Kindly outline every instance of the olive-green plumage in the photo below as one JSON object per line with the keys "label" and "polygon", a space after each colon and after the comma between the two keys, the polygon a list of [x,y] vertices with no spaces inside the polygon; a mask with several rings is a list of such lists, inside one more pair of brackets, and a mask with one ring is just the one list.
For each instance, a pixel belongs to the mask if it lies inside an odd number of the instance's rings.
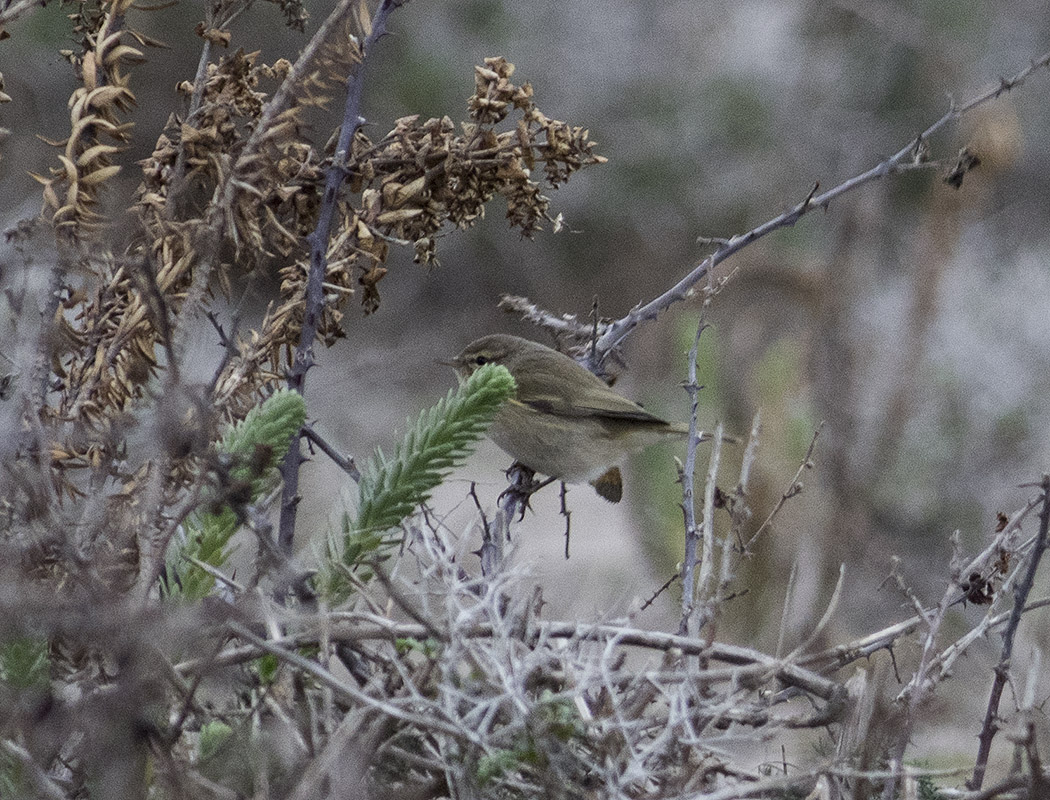
{"label": "olive-green plumage", "polygon": [[487,435],[508,454],[534,471],[567,482],[590,482],[602,496],[615,502],[620,499],[621,489],[618,465],[631,453],[664,439],[685,436],[688,429],[661,419],[617,393],[573,359],[541,344],[510,335],[492,334],[472,342],[451,362],[460,376],[465,378],[485,363],[501,364],[511,373],[517,385],[516,394],[501,407]]}

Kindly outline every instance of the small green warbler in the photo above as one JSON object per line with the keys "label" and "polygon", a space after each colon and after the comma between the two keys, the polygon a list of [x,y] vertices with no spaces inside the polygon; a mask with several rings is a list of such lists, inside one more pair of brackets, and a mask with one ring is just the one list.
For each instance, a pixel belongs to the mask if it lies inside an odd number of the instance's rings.
{"label": "small green warbler", "polygon": [[462,380],[484,364],[493,363],[505,366],[517,383],[517,393],[503,405],[488,430],[489,437],[510,456],[533,471],[568,483],[589,482],[602,498],[618,503],[622,496],[622,478],[618,467],[630,454],[662,440],[687,436],[687,426],[667,422],[617,393],[572,358],[541,344],[511,335],[495,334],[476,339],[450,362]]}

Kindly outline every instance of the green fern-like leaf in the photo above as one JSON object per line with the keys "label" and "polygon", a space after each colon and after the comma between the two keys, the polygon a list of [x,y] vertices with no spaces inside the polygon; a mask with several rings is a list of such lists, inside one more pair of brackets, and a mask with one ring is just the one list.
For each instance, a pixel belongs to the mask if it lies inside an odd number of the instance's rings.
{"label": "green fern-like leaf", "polygon": [[[230,427],[217,447],[220,457],[230,461],[229,480],[248,486],[249,503],[254,501],[277,482],[278,477],[276,467],[286,454],[306,417],[305,404],[301,395],[291,390],[279,390],[261,404],[250,410],[242,421]],[[186,559],[190,557],[215,567],[221,567],[230,556],[229,542],[241,523],[236,510],[227,505],[204,512],[200,512],[190,517],[185,524],[186,542],[171,554],[170,567],[176,577],[168,585],[169,593],[190,601],[204,598],[212,589],[216,578]]]}
{"label": "green fern-like leaf", "polygon": [[251,481],[257,492],[253,492],[253,499],[276,480],[275,466],[283,459],[291,445],[291,440],[305,422],[306,410],[302,396],[297,392],[282,388],[248,412],[243,420],[230,427],[219,446],[220,453],[228,455],[235,461],[230,474],[236,480]]}
{"label": "green fern-like leaf", "polygon": [[422,412],[389,459],[378,449],[363,473],[360,481],[358,515],[351,532],[359,534],[367,532],[380,533],[397,525],[428,497],[449,471],[472,452],[474,444],[482,436],[503,402],[517,389],[514,380],[505,367],[489,364],[479,369],[462,385],[432,407]]}
{"label": "green fern-like leaf", "polygon": [[449,470],[469,454],[504,401],[514,394],[516,386],[509,372],[502,366],[488,365],[478,370],[465,382],[433,407],[420,414],[389,459],[379,450],[365,467],[359,486],[358,514],[356,519],[344,518],[342,536],[328,536],[319,555],[320,566],[314,584],[331,605],[337,605],[351,594],[353,586],[346,573],[352,570],[358,581],[368,582],[371,578],[371,564],[389,558],[395,538],[386,534],[427,499]]}

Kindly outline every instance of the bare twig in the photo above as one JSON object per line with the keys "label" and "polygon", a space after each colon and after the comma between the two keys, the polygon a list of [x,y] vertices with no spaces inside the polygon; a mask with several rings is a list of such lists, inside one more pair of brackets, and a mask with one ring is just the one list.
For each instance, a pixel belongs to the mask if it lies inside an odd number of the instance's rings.
{"label": "bare twig", "polygon": [[[1050,478],[1044,478],[1043,489],[1040,495],[1014,514],[996,535],[988,547],[961,569],[953,570],[953,585],[949,586],[936,607],[928,610],[923,608],[916,598],[911,598],[926,629],[922,637],[922,650],[919,663],[911,679],[900,693],[897,700],[906,707],[890,753],[889,766],[893,776],[883,786],[883,799],[888,800],[894,797],[899,779],[903,773],[905,752],[910,741],[916,710],[946,673],[949,665],[978,637],[974,632],[987,631],[991,618],[991,613],[972,631],[941,653],[935,653],[936,640],[944,621],[947,610],[953,605],[962,577],[983,569],[988,562],[1004,550],[1011,551],[1008,545],[1019,534],[1021,521],[1036,507],[1042,505],[1044,514],[1048,514],[1046,484]],[[1045,540],[1045,525],[1041,514],[1040,534],[1027,543],[1016,546],[1014,552],[1024,552],[1039,539]],[[1008,619],[1019,618],[1026,608],[1023,601],[1018,603]],[[1021,562],[1004,584],[1004,588],[1014,581],[1025,562]],[[1004,686],[1008,670],[1003,670],[1001,679]],[[997,667],[997,682],[1000,671]]]}
{"label": "bare twig", "polygon": [[1039,529],[1032,552],[1028,556],[1028,566],[1023,578],[1014,588],[1014,604],[1003,638],[1003,645],[1000,660],[994,671],[994,678],[987,709],[979,738],[979,749],[972,777],[967,783],[967,787],[973,790],[981,789],[993,740],[998,729],[997,720],[1000,699],[1010,667],[1015,635],[1035,580],[1035,576],[1048,546],[1048,529],[1050,525],[1050,475],[1044,475],[1041,485],[1042,491],[1042,505]]}
{"label": "bare twig", "polygon": [[[796,661],[801,665],[814,668],[822,674],[831,673],[851,663],[869,658],[879,650],[891,648],[900,639],[911,634],[924,623],[926,617],[915,615],[905,620],[898,622],[851,642],[834,646],[812,654],[799,656]],[[1012,612],[1005,612],[989,617],[976,632],[981,639],[986,633],[1006,623]],[[1050,607],[1050,597],[1028,603],[1025,607],[1025,613],[1041,608]],[[961,650],[960,644],[965,645],[970,639],[969,633],[950,647]]]}
{"label": "bare twig", "polygon": [[[535,628],[539,637],[615,643],[617,647],[636,647],[664,651],[677,651],[687,655],[701,655],[708,659],[739,667],[751,666],[769,672],[784,684],[796,687],[827,701],[838,703],[846,696],[841,685],[795,663],[767,655],[755,649],[715,642],[706,642],[697,638],[610,624],[591,624],[572,621],[539,621]],[[372,614],[357,612],[330,612],[333,623],[329,636],[331,642],[379,640],[393,642],[399,639],[424,639],[433,635],[433,630],[420,623],[402,623]],[[237,633],[252,645],[229,648],[213,658],[190,659],[175,665],[175,673],[184,675],[245,662],[271,650],[262,646],[257,639],[243,636],[239,627]],[[456,630],[459,638],[490,638],[505,633],[492,623],[482,622]],[[282,640],[281,646],[293,649],[318,644],[319,631],[290,634]],[[721,675],[716,671],[703,673],[710,680],[734,680],[734,673],[730,670]]]}
{"label": "bare twig", "polygon": [[[694,612],[697,590],[694,576],[700,535],[697,527],[694,495],[696,452],[698,444],[697,429],[697,419],[699,387],[697,383],[697,363],[699,340],[706,326],[701,316],[689,354],[688,375],[685,388],[690,400],[690,417],[686,459],[682,472],[682,505],[685,527],[685,548],[681,574],[683,590],[679,635],[696,634]],[[706,552],[705,557],[710,558],[712,553]]]}
{"label": "bare twig", "polygon": [[474,503],[475,509],[481,521],[483,536],[487,537],[491,535],[489,519],[482,505],[476,489],[476,483],[472,480],[468,494]]}
{"label": "bare twig", "polygon": [[422,626],[426,632],[425,636],[440,642],[448,642],[449,634],[438,629],[432,620],[408,598],[406,594],[396,586],[378,561],[368,564],[378,580],[393,602],[412,619]]}
{"label": "bare twig", "polygon": [[345,472],[356,482],[360,482],[361,474],[353,457],[340,454],[326,439],[318,434],[311,425],[308,423],[303,425],[301,432],[303,436],[318,447],[341,469]]}
{"label": "bare twig", "polygon": [[389,717],[445,733],[454,737],[478,745],[475,735],[467,729],[455,726],[433,715],[423,716],[402,708],[396,703],[375,697],[359,689],[352,684],[341,680],[315,662],[287,649],[280,643],[274,643],[256,635],[240,623],[231,622],[227,625],[237,636],[251,643],[263,651],[277,656],[281,661],[291,664],[303,673],[311,675],[323,685],[327,686],[351,700],[384,713]]}
{"label": "bare twig", "polygon": [[[405,0],[383,0],[372,22],[372,26],[361,48],[361,61],[349,80],[341,130],[332,163],[327,169],[325,186],[316,227],[308,238],[310,245],[310,264],[304,302],[304,314],[300,337],[288,375],[288,386],[301,394],[304,390],[306,374],[314,363],[313,348],[324,307],[323,284],[327,266],[327,251],[340,188],[346,177],[345,167],[353,137],[364,121],[360,114],[365,73],[364,68],[373,45],[385,34],[388,17]],[[291,551],[298,505],[299,471],[304,458],[297,443],[288,452],[280,468],[284,482],[278,538],[278,545],[287,552]],[[258,128],[265,129],[264,119],[259,119]],[[278,107],[276,94],[270,106]],[[289,84],[286,79],[282,90]]]}
{"label": "bare twig", "polygon": [[730,503],[730,509],[732,522],[730,539],[735,539],[739,552],[744,552],[744,547],[741,538],[741,531],[743,527],[752,517],[752,511],[747,502],[751,475],[751,471],[756,461],[759,441],[761,432],[761,410],[755,413],[741,463],[741,470],[737,485],[734,489]]}
{"label": "bare twig", "polygon": [[569,560],[570,555],[571,511],[567,507],[567,486],[565,482],[561,482],[560,493],[560,512],[565,520],[564,538],[565,542],[564,553],[565,560]]}
{"label": "bare twig", "polygon": [[[566,335],[575,340],[582,340],[592,333],[592,325],[580,321],[572,314],[555,315],[540,308],[525,297],[509,295],[502,295],[497,307],[507,312],[520,314],[522,319],[550,331],[556,336]],[[597,321],[592,324],[596,325],[599,335],[603,332],[607,323],[603,321]]]}
{"label": "bare twig", "polygon": [[718,472],[720,467],[723,438],[723,428],[720,422],[716,426],[705,485],[702,531],[704,550],[697,579],[696,593],[703,607],[702,614],[698,622],[698,630],[703,628],[716,616],[722,588],[721,584],[712,588],[715,562],[714,514]]}
{"label": "bare twig", "polygon": [[778,501],[765,520],[743,546],[742,552],[746,553],[750,552],[751,547],[761,534],[768,528],[787,502],[787,501],[796,496],[803,490],[801,479],[802,474],[813,466],[812,457],[817,439],[823,427],[822,422],[814,433],[806,453],[789,487],[783,493]]}
{"label": "bare twig", "polygon": [[[232,321],[230,333],[227,333],[214,311],[208,310],[205,315],[219,336],[219,344],[223,349],[223,354],[212,372],[212,377],[209,382],[204,396],[208,398],[214,398],[216,389],[231,360],[237,355],[236,338],[241,319],[237,314]],[[247,297],[247,291],[241,298]]]}
{"label": "bare twig", "polygon": [[644,610],[651,606],[659,596],[665,592],[675,581],[680,579],[680,573],[675,572],[640,606],[639,610]]}
{"label": "bare twig", "polygon": [[789,621],[789,616],[798,578],[799,568],[797,559],[792,565],[788,578],[781,610],[781,616],[780,623],[778,627],[778,635],[776,647],[774,653],[779,657],[783,652]]}
{"label": "bare twig", "polygon": [[237,594],[243,594],[246,588],[215,567],[197,558],[190,555],[181,556],[200,569]]}
{"label": "bare twig", "polygon": [[[1030,783],[1029,778],[1022,774],[1015,774],[1007,777],[993,785],[978,791],[968,791],[944,795],[953,800],[998,800],[1002,798],[1018,798],[1014,791],[1027,787]],[[1032,798],[1037,795],[1026,794],[1019,797]]]}
{"label": "bare twig", "polygon": [[801,654],[817,639],[830,622],[837,610],[845,580],[845,565],[840,565],[839,574],[833,593],[824,614],[805,641],[795,648],[786,658],[790,661],[796,661]]}

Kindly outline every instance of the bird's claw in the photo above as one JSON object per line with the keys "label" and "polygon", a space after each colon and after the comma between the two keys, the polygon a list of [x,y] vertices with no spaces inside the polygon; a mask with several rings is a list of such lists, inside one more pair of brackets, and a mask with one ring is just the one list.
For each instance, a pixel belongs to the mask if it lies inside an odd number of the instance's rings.
{"label": "bird's claw", "polygon": [[507,499],[519,507],[519,522],[523,519],[527,510],[531,510],[530,500],[533,494],[552,482],[554,478],[548,478],[542,481],[535,479],[535,472],[519,462],[515,462],[507,469],[506,474],[512,484],[499,495],[497,502],[501,504]]}

